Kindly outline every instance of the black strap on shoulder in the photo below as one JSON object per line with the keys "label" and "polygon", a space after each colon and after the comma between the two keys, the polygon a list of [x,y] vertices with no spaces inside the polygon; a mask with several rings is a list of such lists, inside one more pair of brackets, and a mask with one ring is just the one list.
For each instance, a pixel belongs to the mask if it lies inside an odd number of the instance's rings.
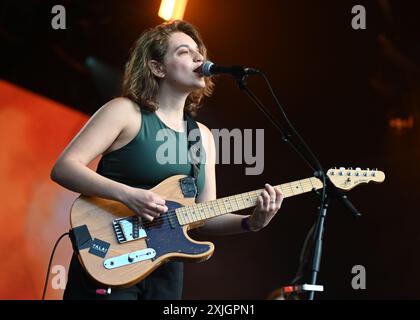
{"label": "black strap on shoulder", "polygon": [[187,122],[187,128],[188,150],[188,156],[193,167],[193,176],[195,181],[197,185],[198,177],[201,163],[201,153],[202,143],[201,134],[197,122],[189,115],[185,112],[185,118]]}

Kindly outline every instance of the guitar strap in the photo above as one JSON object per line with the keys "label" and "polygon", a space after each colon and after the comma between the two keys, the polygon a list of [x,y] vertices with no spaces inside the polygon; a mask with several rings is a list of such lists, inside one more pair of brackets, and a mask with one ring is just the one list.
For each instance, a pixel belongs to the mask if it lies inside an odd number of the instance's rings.
{"label": "guitar strap", "polygon": [[[187,130],[188,152],[188,158],[192,165],[192,175],[191,175],[194,179],[195,184],[198,191],[197,181],[201,165],[201,159],[202,151],[201,153],[202,144],[202,140],[200,131],[197,123],[191,116],[184,112],[184,117],[187,122]],[[194,132],[191,134],[189,133]]]}

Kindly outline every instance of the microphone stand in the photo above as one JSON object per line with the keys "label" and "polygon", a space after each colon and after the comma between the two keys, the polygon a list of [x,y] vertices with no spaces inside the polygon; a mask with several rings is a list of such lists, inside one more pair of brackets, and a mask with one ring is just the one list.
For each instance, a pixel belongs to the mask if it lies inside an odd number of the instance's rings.
{"label": "microphone stand", "polygon": [[[263,113],[280,133],[282,137],[282,141],[287,143],[307,164],[314,171],[314,176],[322,180],[323,184],[322,192],[314,191],[320,197],[320,203],[318,217],[315,226],[313,238],[314,246],[312,256],[312,265],[310,285],[299,285],[293,287],[295,292],[300,292],[304,291],[309,292],[309,300],[313,300],[315,291],[323,291],[323,287],[316,285],[318,273],[319,274],[322,251],[323,237],[325,221],[330,200],[330,198],[335,198],[347,208],[348,208],[355,217],[361,215],[346,196],[331,183],[318,160],[290,122],[287,117],[283,109],[274,93],[266,76],[261,71],[260,73],[265,79],[289,129],[289,132],[275,120],[264,105],[247,86],[246,82],[248,75],[245,68],[243,73],[234,76],[239,87]],[[303,251],[307,250],[304,246]]]}

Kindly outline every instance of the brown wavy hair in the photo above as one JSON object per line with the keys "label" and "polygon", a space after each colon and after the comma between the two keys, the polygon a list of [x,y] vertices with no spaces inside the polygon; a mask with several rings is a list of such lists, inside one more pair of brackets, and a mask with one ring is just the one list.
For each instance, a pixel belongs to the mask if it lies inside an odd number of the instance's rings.
{"label": "brown wavy hair", "polygon": [[[176,21],[164,23],[152,28],[150,28],[143,32],[132,47],[130,55],[125,67],[124,77],[122,89],[122,95],[136,102],[140,107],[153,112],[159,108],[156,98],[159,86],[158,80],[149,68],[148,63],[151,59],[162,63],[164,57],[168,50],[168,40],[171,34],[177,32],[182,32],[188,35],[197,43],[199,51],[206,60],[207,56],[207,51],[200,35],[195,27],[186,21],[178,20],[174,20]],[[194,116],[201,106],[200,104],[204,96],[209,96],[213,93],[214,84],[211,78],[205,77],[205,88],[192,91],[187,98],[185,103],[184,110]]]}

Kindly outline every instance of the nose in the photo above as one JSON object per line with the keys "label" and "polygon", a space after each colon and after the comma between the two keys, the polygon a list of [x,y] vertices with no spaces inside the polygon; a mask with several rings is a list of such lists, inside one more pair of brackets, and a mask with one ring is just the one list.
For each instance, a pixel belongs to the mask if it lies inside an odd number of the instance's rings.
{"label": "nose", "polygon": [[198,62],[200,62],[204,60],[204,58],[200,52],[196,51],[195,52],[195,56],[194,60]]}

